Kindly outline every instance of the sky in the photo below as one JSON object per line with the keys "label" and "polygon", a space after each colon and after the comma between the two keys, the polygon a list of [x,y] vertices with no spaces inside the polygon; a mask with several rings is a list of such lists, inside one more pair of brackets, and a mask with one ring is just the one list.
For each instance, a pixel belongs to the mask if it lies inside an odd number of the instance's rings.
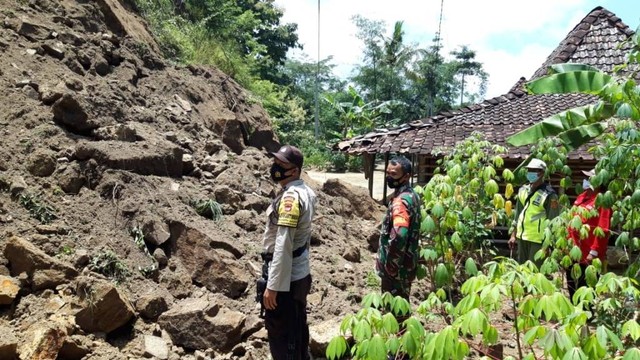
{"label": "sky", "polygon": [[[640,23],[640,0],[483,0],[444,0],[441,33],[443,56],[465,44],[476,53],[476,59],[483,64],[485,71],[490,75],[485,98],[491,98],[505,94],[522,76],[529,78],[540,66],[571,30],[595,7],[601,6],[615,14],[634,31]],[[371,20],[382,20],[386,23],[389,36],[396,21],[404,21],[405,43],[417,45],[422,48],[430,46],[438,28],[441,1],[436,0],[275,0],[275,4],[284,10],[283,23],[298,23],[298,37],[304,49],[292,52],[290,56],[300,58],[306,54],[311,62],[332,56],[336,75],[344,79],[350,75],[354,65],[361,62],[363,45],[355,36],[357,29],[351,20],[352,16],[359,14]],[[320,2],[320,24],[318,24],[318,1]]]}

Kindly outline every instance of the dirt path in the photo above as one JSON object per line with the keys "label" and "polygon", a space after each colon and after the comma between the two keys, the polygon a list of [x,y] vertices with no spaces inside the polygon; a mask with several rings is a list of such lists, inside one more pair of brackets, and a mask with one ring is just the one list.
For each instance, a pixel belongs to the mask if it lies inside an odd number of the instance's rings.
{"label": "dirt path", "polygon": [[[357,173],[353,172],[337,173],[314,171],[307,171],[308,175],[314,180],[322,184],[327,180],[337,178],[353,185],[362,187],[368,190],[368,179],[365,180],[364,173],[358,172]],[[380,170],[376,169],[374,173],[373,198],[377,200],[381,200],[383,196],[384,177],[384,173],[381,168]]]}

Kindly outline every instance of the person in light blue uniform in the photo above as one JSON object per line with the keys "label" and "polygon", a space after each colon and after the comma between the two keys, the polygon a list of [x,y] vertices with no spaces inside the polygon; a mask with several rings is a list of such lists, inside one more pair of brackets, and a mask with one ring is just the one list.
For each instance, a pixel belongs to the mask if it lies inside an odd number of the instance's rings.
{"label": "person in light blue uniform", "polygon": [[279,184],[282,188],[267,210],[267,221],[263,239],[263,276],[267,282],[262,297],[262,304],[266,310],[265,315],[265,325],[267,330],[271,354],[274,360],[308,360],[309,332],[306,311],[306,299],[311,287],[309,252],[311,233],[311,226],[315,212],[316,194],[300,178],[304,155],[296,147],[285,145],[278,151],[270,154],[274,161],[270,171],[272,179]]}

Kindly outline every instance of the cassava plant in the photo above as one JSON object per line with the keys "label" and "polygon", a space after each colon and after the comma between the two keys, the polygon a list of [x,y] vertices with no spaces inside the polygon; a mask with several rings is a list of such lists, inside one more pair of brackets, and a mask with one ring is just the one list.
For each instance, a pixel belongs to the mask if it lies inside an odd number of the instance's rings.
{"label": "cassava plant", "polygon": [[[515,338],[516,354],[504,358],[529,360],[544,359],[639,359],[640,326],[635,318],[627,318],[614,329],[604,324],[592,323],[592,312],[620,312],[629,304],[617,302],[617,298],[639,299],[640,292],[631,284],[632,280],[610,273],[600,278],[593,288],[582,287],[577,291],[573,302],[568,299],[556,282],[549,279],[530,262],[520,265],[512,259],[500,258],[488,263],[475,275],[466,280],[461,287],[462,299],[455,304],[447,300],[447,293],[442,289],[432,292],[413,312],[405,299],[388,295],[369,294],[362,300],[363,309],[353,315],[349,315],[341,322],[340,335],[332,339],[325,353],[329,359],[339,359],[348,354],[354,359],[386,359],[389,354],[406,353],[413,359],[426,359],[435,360],[462,359],[482,354],[486,360],[498,358],[492,351],[493,345]],[[493,322],[507,314],[511,321],[511,332],[499,332]],[[412,315],[400,325],[394,315],[408,315]],[[391,308],[393,312],[384,314],[378,310],[381,306]]]}
{"label": "cassava plant", "polygon": [[[510,182],[515,178],[510,169],[503,169],[504,162],[502,157],[506,150],[483,139],[481,134],[475,133],[454,147],[439,162],[439,166],[434,176],[423,188],[417,186],[417,192],[421,194],[424,203],[421,228],[423,239],[421,246],[421,265],[418,272],[418,277],[427,277],[432,285],[432,290],[443,287],[451,290],[451,285],[462,283],[467,276],[475,275],[477,271],[477,264],[481,264],[494,255],[489,238],[490,233],[496,225],[508,225],[511,220],[513,186]],[[500,182],[506,181],[504,193],[500,192]]]}

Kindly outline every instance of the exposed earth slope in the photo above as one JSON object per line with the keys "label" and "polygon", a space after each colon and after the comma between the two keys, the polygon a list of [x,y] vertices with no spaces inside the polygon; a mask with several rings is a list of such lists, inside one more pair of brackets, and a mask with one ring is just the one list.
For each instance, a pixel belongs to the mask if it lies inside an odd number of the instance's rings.
{"label": "exposed earth slope", "polygon": [[[144,358],[171,359],[267,359],[266,333],[254,300],[254,281],[258,268],[264,213],[277,188],[268,177],[269,160],[265,153],[279,146],[266,113],[252,97],[225,74],[213,68],[176,66],[161,58],[144,22],[117,0],[78,1],[64,0],[0,0],[2,19],[0,38],[0,231],[0,359],[121,359]],[[314,333],[314,353],[321,355],[322,345],[341,316],[356,309],[362,296],[368,292],[367,275],[372,269],[377,232],[374,225],[381,218],[381,207],[367,196],[367,191],[332,179],[322,185],[306,178],[318,194],[319,203],[312,241],[312,273],[314,277],[309,317]],[[198,214],[193,203],[211,199],[221,205],[222,218],[216,221]]]}

